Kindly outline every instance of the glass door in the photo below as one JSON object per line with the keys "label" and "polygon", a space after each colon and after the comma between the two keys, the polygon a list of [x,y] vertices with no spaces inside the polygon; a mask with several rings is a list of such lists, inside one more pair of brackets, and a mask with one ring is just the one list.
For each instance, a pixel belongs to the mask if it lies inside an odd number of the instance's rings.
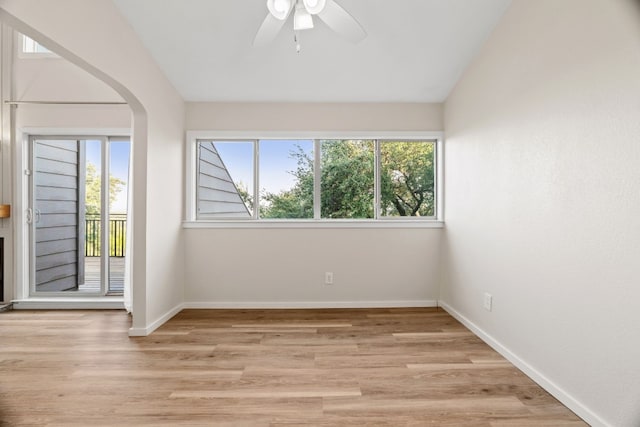
{"label": "glass door", "polygon": [[124,272],[125,268],[128,215],[130,152],[131,146],[128,138],[109,138],[109,185],[108,210],[108,249],[109,253],[108,264],[108,294],[122,294],[124,289]]}
{"label": "glass door", "polygon": [[[32,137],[30,141],[31,156],[30,175],[30,207],[28,211],[31,241],[31,295],[92,295],[121,294],[123,290],[124,264],[127,215],[127,191],[130,145],[128,139],[118,139],[112,144],[119,149],[111,153],[112,139],[105,137],[91,138]],[[112,213],[117,206],[118,214]]]}

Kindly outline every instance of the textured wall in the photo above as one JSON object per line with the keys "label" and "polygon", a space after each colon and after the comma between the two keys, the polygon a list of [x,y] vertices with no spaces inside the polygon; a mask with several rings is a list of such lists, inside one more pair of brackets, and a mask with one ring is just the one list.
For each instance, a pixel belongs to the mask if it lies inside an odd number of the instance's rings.
{"label": "textured wall", "polygon": [[[623,0],[516,0],[445,105],[445,128],[447,133],[445,279],[441,299],[538,372],[563,397],[565,402],[594,425],[640,426],[640,264],[640,167],[640,16],[635,2]],[[482,310],[483,292],[493,294],[493,312]]]}

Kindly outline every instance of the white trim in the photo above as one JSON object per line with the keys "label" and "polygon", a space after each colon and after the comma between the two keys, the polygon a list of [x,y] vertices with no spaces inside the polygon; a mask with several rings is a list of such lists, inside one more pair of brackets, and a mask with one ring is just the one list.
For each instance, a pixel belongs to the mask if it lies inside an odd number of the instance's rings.
{"label": "white trim", "polygon": [[[14,288],[15,272],[15,254],[13,249],[16,236],[14,230],[16,213],[15,211],[20,205],[14,201],[15,195],[13,185],[14,162],[13,153],[14,140],[13,136],[14,108],[4,103],[0,106],[1,110],[0,135],[0,196],[3,204],[12,204],[12,218],[0,219],[0,236],[4,238],[4,294],[0,294],[0,301],[9,301],[16,297]],[[0,97],[3,101],[14,95],[13,68],[14,61],[13,54],[13,30],[3,23],[0,27],[0,73],[3,77],[0,82]]]}
{"label": "white trim", "polygon": [[437,139],[436,146],[436,164],[434,165],[436,177],[435,178],[436,181],[435,186],[436,196],[435,200],[436,210],[435,214],[439,220],[444,222],[445,219],[444,196],[445,187],[444,182],[445,148],[444,139],[444,134],[442,137]]}
{"label": "white trim", "polygon": [[198,170],[197,167],[197,138],[191,137],[189,132],[187,132],[186,162],[185,169],[186,176],[185,181],[186,188],[185,195],[185,217],[187,221],[195,221],[197,216],[196,213],[196,193],[197,179],[196,174]]}
{"label": "white trim", "polygon": [[[29,162],[30,157],[29,138],[44,136],[78,138],[95,138],[128,137],[132,144],[132,128],[63,128],[41,127],[24,127],[15,130],[14,139],[15,143],[13,162],[20,167],[14,167],[14,199],[15,205],[12,213],[15,239],[14,240],[14,296],[17,302],[25,307],[28,298],[41,305],[54,309],[67,307],[74,308],[70,303],[62,307],[55,305],[64,302],[66,298],[53,294],[40,293],[35,297],[31,297],[30,281],[33,276],[30,271],[30,226],[25,222],[26,209],[30,206],[29,197],[29,180],[24,171],[31,168]],[[90,297],[79,297],[83,305],[78,308],[104,308],[98,305],[87,306]],[[51,305],[44,302],[44,298],[51,299]],[[101,296],[106,302],[109,306],[108,297]],[[15,105],[10,111],[15,111]]]}
{"label": "white trim", "polygon": [[28,136],[50,136],[89,137],[114,137],[127,136],[131,137],[132,132],[131,128],[63,128],[41,127],[25,127],[18,130],[21,134],[28,134]]}
{"label": "white trim", "polygon": [[[110,225],[109,221],[110,215],[111,178],[110,171],[110,145],[108,136],[100,137],[101,159],[100,182],[101,189],[100,212],[101,253],[100,260],[100,269],[101,273],[100,288],[101,294],[106,294],[109,288],[110,264],[109,258],[110,248]],[[85,158],[85,164],[81,165],[85,170],[85,176],[88,163]],[[86,205],[78,203],[78,211],[81,205],[86,211]],[[86,141],[85,143],[85,152],[86,150]]]}
{"label": "white trim", "polygon": [[479,327],[469,319],[461,314],[447,303],[440,301],[439,306],[449,313],[453,317],[459,321],[481,339],[508,360],[529,377],[585,421],[593,427],[612,427],[610,425],[571,395],[519,356],[514,353],[492,336]]}
{"label": "white trim", "polygon": [[13,309],[18,310],[56,310],[79,309],[113,309],[124,310],[123,297],[86,297],[58,298],[50,297],[48,298],[31,298],[27,299],[13,300]]}
{"label": "white trim", "polygon": [[168,311],[153,322],[149,324],[143,328],[139,328],[131,327],[128,332],[128,336],[148,336],[178,313],[183,310],[185,304],[180,303]]}
{"label": "white trim", "polygon": [[[259,160],[260,153],[258,145],[260,144],[258,140],[252,140],[253,170],[253,189],[252,200],[253,198],[251,217],[253,220],[257,220],[259,217],[259,212],[260,208],[259,204],[260,198],[260,189],[259,185],[260,169],[260,158]],[[221,160],[224,165],[224,161],[221,157]],[[234,183],[236,186],[236,192],[237,190],[237,185]]]}
{"label": "white trim", "polygon": [[320,309],[343,308],[411,308],[438,307],[438,300],[401,300],[399,301],[301,301],[279,302],[275,301],[267,302],[218,301],[202,302],[185,302],[183,305],[185,309],[299,309],[316,308]]}
{"label": "white trim", "polygon": [[379,139],[375,139],[374,142],[374,211],[373,216],[375,220],[383,219],[381,206],[382,196],[381,185],[382,181],[381,176],[381,159],[381,142]]}
{"label": "white trim", "polygon": [[432,228],[437,229],[444,228],[444,222],[433,220],[418,220],[420,219],[406,220],[384,219],[376,220],[292,220],[250,220],[236,221],[230,220],[208,221],[204,220],[192,221],[183,221],[183,228],[188,229],[217,229],[221,228],[230,229],[290,229],[295,228],[312,229],[316,228],[321,229],[325,229],[329,228],[352,229],[372,228],[381,229],[387,228],[391,229],[406,228]]}
{"label": "white trim", "polygon": [[[13,172],[14,191],[13,196],[14,202],[13,213],[12,211],[15,238],[13,243],[14,247],[14,298],[20,299],[29,297],[31,276],[30,271],[30,251],[31,247],[30,240],[30,226],[26,221],[26,210],[30,207],[29,196],[29,178],[25,174],[25,170],[29,169],[29,134],[23,132],[18,138],[18,133],[14,131],[12,140],[15,141],[14,147]],[[15,131],[15,107],[12,107],[12,127]]]}
{"label": "white trim", "polygon": [[266,139],[414,139],[418,140],[425,139],[444,139],[444,132],[418,131],[227,131],[205,130],[203,131],[187,131],[187,142],[194,142],[198,139]]}
{"label": "white trim", "polygon": [[313,171],[313,217],[316,221],[317,220],[321,219],[322,193],[321,195],[321,171],[316,171],[316,167],[320,167],[321,163],[321,145],[319,139],[313,139],[313,152],[314,156]]}

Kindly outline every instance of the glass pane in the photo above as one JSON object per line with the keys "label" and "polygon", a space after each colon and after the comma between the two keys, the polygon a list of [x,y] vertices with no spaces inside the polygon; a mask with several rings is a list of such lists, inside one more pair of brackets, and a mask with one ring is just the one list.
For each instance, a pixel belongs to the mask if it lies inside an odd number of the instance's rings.
{"label": "glass pane", "polygon": [[253,196],[254,192],[253,177],[253,142],[198,141],[197,186],[197,209],[199,218],[252,218],[254,206]]}
{"label": "glass pane", "polygon": [[435,210],[434,202],[435,190],[434,183],[435,145],[434,141],[385,141],[380,143],[381,187],[381,216],[396,217],[404,216],[425,217],[434,216]]}
{"label": "glass pane", "polygon": [[71,292],[81,290],[84,283],[84,255],[82,235],[83,224],[79,222],[79,213],[78,208],[83,201],[78,198],[83,192],[80,187],[82,183],[82,145],[76,140],[48,139],[33,140],[33,219],[32,224],[34,235],[34,276],[32,280],[34,284],[33,292]]}
{"label": "glass pane", "polygon": [[365,219],[374,217],[374,142],[370,140],[321,140],[321,218],[344,219]]}
{"label": "glass pane", "polygon": [[314,187],[313,162],[314,158],[313,149],[313,140],[261,140],[259,145],[260,163],[260,218],[313,218],[314,214],[313,203]]}
{"label": "glass pane", "polygon": [[101,140],[87,140],[80,143],[84,143],[85,151],[85,182],[84,225],[85,229],[84,238],[84,282],[80,286],[80,291],[93,292],[99,292],[101,287],[101,211],[102,159]]}
{"label": "glass pane", "polygon": [[128,197],[128,188],[130,145],[129,141],[111,141],[109,147],[110,162],[109,201],[109,277],[108,292],[113,293],[122,293],[124,288],[124,268],[126,252],[127,209]]}
{"label": "glass pane", "polygon": [[28,37],[23,35],[23,46],[22,53],[50,53],[52,52],[34,40]]}

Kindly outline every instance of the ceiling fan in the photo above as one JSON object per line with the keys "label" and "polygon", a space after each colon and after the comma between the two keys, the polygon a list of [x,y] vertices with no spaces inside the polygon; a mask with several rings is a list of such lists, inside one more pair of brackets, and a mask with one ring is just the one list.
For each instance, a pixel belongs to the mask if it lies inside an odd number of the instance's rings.
{"label": "ceiling fan", "polygon": [[365,31],[355,18],[333,0],[267,0],[267,7],[269,12],[258,30],[252,45],[256,47],[262,46],[272,41],[280,31],[293,11],[293,19],[294,39],[297,51],[300,52],[300,46],[298,34],[300,30],[310,29],[314,27],[313,16],[317,16],[330,28],[344,38],[355,43],[362,41],[367,35]]}

